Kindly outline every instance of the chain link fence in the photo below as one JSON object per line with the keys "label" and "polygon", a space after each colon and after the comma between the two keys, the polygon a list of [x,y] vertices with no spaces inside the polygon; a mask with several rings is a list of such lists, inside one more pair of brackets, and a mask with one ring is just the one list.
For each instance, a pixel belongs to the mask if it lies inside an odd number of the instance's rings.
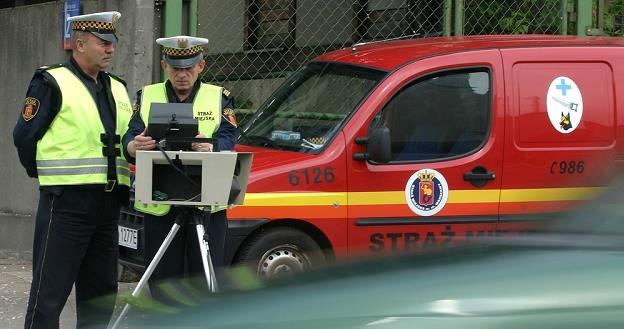
{"label": "chain link fence", "polygon": [[527,0],[523,1],[507,0],[465,0],[465,19],[464,30],[466,35],[503,34],[525,34],[529,33],[546,34],[562,34],[562,25],[564,21],[562,4],[562,0]]}
{"label": "chain link fence", "polygon": [[[313,0],[245,0],[231,1],[205,0],[200,2],[198,25],[210,26],[205,31],[211,42],[207,58],[208,68],[201,77],[205,82],[222,85],[231,90],[235,96],[239,124],[243,125],[261,104],[289,74],[313,58],[325,52],[359,43],[402,38],[416,38],[451,35],[516,34],[538,33],[543,34],[574,34],[576,30],[576,1],[570,0],[338,0],[331,1]],[[613,35],[621,35],[624,17],[624,0],[581,0],[593,2],[593,20],[602,22],[604,30]],[[595,12],[602,10],[600,18]]]}

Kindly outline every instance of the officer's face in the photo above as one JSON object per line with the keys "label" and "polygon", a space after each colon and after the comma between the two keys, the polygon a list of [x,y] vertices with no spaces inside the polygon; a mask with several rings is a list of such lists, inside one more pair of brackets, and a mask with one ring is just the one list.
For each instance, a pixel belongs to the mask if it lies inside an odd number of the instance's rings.
{"label": "officer's face", "polygon": [[190,91],[197,80],[200,74],[203,70],[205,66],[205,62],[202,58],[202,60],[192,67],[188,68],[175,68],[163,61],[161,61],[162,68],[166,72],[173,87],[176,91],[184,93]]}
{"label": "officer's face", "polygon": [[93,70],[101,71],[110,66],[115,49],[115,44],[101,39],[90,33],[87,33],[79,42],[78,40],[77,48],[89,68]]}

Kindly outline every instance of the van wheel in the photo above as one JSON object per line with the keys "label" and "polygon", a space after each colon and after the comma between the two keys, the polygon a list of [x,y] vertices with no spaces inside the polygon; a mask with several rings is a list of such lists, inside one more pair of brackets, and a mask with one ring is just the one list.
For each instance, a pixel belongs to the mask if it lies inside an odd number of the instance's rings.
{"label": "van wheel", "polygon": [[318,245],[311,237],[299,230],[291,228],[277,228],[267,230],[253,237],[243,248],[240,252],[238,258],[238,262],[250,265],[260,279],[271,279],[282,276],[300,272],[323,265],[325,261],[323,253]]}

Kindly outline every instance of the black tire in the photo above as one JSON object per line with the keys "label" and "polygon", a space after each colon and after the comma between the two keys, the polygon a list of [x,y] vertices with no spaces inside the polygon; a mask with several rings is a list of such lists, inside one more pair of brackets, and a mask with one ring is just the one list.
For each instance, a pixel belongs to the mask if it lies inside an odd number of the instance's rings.
{"label": "black tire", "polygon": [[260,280],[271,279],[281,276],[300,272],[323,265],[325,262],[325,257],[318,244],[309,236],[298,229],[281,227],[283,228],[277,228],[269,229],[254,236],[243,246],[238,255],[237,262],[250,266],[257,275]]}

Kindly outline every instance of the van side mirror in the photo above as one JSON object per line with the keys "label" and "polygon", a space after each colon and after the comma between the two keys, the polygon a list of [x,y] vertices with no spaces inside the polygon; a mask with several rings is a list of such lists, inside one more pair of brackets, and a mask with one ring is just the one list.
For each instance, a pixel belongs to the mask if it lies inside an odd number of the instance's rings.
{"label": "van side mirror", "polygon": [[386,163],[390,161],[391,157],[391,151],[390,130],[386,127],[377,127],[370,130],[368,138],[356,138],[356,143],[361,144],[367,144],[367,153],[357,153],[353,155],[355,160],[370,160],[377,163]]}
{"label": "van side mirror", "polygon": [[370,159],[375,162],[380,163],[388,163],[391,159],[391,150],[390,131],[388,127],[378,127],[373,129],[369,134],[369,141],[367,149]]}

